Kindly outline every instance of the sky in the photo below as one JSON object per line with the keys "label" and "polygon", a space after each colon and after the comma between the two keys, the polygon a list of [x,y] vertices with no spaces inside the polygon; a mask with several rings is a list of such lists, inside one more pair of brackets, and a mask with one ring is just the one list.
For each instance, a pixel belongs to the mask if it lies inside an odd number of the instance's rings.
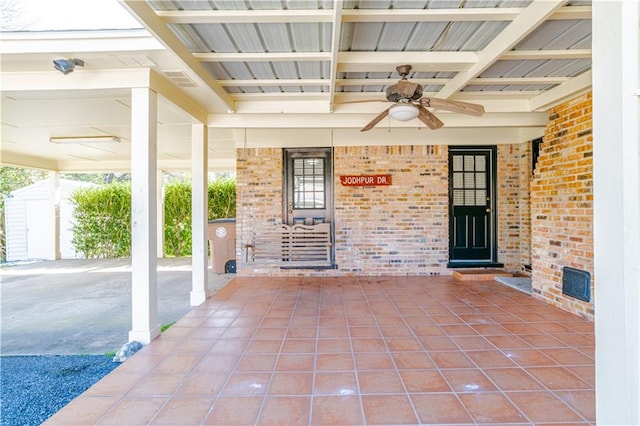
{"label": "sky", "polygon": [[18,0],[16,4],[19,10],[16,19],[19,23],[21,30],[35,31],[56,30],[76,30],[141,28],[141,25],[115,0]]}

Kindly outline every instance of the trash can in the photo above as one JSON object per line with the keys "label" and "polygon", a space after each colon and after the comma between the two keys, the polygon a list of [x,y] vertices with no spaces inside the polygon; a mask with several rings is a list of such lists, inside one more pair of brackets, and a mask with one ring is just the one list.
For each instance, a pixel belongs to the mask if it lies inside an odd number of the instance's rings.
{"label": "trash can", "polygon": [[210,242],[211,254],[211,263],[213,271],[217,273],[236,273],[236,222],[235,218],[222,219],[210,220],[208,223],[208,238]]}

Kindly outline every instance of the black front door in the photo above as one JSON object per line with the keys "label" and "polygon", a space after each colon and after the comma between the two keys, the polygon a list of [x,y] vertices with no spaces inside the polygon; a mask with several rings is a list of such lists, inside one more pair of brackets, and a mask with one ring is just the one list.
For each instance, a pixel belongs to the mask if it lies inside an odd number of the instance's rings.
{"label": "black front door", "polygon": [[286,172],[285,177],[284,222],[290,225],[300,224],[313,225],[320,223],[332,223],[333,201],[332,160],[332,153],[330,148],[320,148],[316,149],[285,149]]}
{"label": "black front door", "polygon": [[495,203],[494,191],[495,184],[494,180],[496,151],[495,147],[464,148],[450,147],[449,152],[450,236],[450,264],[495,264],[496,256],[494,207]]}

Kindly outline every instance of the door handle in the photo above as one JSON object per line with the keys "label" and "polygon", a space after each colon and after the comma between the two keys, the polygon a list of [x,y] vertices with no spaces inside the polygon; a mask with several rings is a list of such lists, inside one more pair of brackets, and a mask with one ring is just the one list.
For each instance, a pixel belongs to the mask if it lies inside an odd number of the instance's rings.
{"label": "door handle", "polygon": [[491,211],[491,208],[487,208],[486,211],[488,213],[492,212]]}

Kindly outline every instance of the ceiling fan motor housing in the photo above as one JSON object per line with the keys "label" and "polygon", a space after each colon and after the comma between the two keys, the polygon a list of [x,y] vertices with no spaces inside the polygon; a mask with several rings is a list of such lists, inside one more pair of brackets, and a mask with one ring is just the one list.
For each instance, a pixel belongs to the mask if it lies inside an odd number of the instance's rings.
{"label": "ceiling fan motor housing", "polygon": [[401,93],[398,89],[396,83],[386,89],[386,99],[390,102],[398,102],[403,100],[408,101],[413,101],[417,100],[421,98],[423,93],[422,86],[418,84],[414,91],[410,97],[405,94]]}

